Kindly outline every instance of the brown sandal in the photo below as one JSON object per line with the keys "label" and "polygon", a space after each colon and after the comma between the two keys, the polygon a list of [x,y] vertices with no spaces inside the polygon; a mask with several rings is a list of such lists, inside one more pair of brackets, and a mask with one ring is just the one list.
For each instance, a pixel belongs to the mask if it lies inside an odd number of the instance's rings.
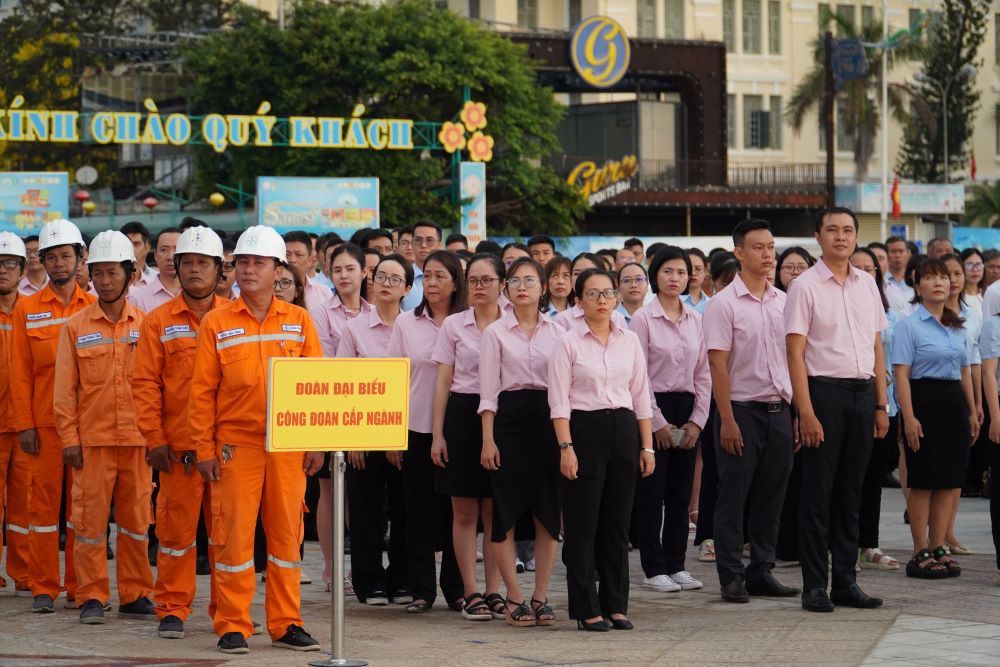
{"label": "brown sandal", "polygon": [[[536,616],[527,605],[525,601],[518,603],[507,598],[505,602],[505,620],[506,624],[516,627],[532,627],[536,625]],[[513,609],[510,608],[513,604]]]}
{"label": "brown sandal", "polygon": [[534,613],[536,626],[549,626],[554,625],[556,617],[553,610],[548,604],[548,600],[542,601],[532,598],[531,601],[531,607]]}

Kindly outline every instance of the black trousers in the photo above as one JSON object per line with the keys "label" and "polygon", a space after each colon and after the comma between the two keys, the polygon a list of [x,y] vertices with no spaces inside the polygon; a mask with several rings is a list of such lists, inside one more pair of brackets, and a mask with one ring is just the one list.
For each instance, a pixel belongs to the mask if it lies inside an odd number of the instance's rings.
{"label": "black trousers", "polygon": [[[384,452],[367,452],[364,469],[360,470],[348,464],[345,473],[351,536],[351,558],[352,580],[356,595],[363,603],[367,596],[376,591],[382,591],[390,595],[405,588],[407,564],[406,533],[401,472],[389,463]],[[383,501],[387,496],[389,511],[389,567],[383,567]]]}
{"label": "black trousers", "polygon": [[[691,495],[697,452],[696,448],[655,450],[655,471],[648,477],[639,479],[636,488],[636,514],[641,566],[647,578],[676,573],[685,569],[685,556],[689,532],[688,508]],[[655,394],[656,401],[666,421],[678,427],[689,420],[694,404],[694,394],[685,392]]]}
{"label": "black trousers", "polygon": [[[578,463],[578,478],[571,481],[560,475],[559,485],[564,527],[563,562],[566,568],[569,618],[584,619],[616,613],[627,613],[629,589],[629,574],[627,545],[628,525],[637,475],[640,442],[636,417],[630,409],[591,411],[572,411],[570,421],[571,434]],[[600,590],[595,587],[595,570],[600,579]]]}
{"label": "black trousers", "polygon": [[995,481],[1000,473],[1000,445],[987,440],[985,444],[992,478],[991,477],[990,511],[993,539],[997,561],[997,568],[1000,569],[1000,493],[996,490]]}
{"label": "black trousers", "polygon": [[828,584],[828,552],[832,558],[832,586],[834,590],[845,589],[856,582],[854,567],[857,557],[861,490],[873,442],[875,399],[873,386],[870,382],[864,390],[857,391],[809,378],[809,387],[813,408],[823,428],[824,440],[820,446],[802,449],[802,489],[799,514],[800,556],[804,590],[826,589]]}
{"label": "black trousers", "polygon": [[898,415],[890,418],[888,431],[884,438],[874,440],[862,487],[859,520],[859,549],[879,548],[879,527],[882,493],[882,484],[889,469],[890,457],[899,450],[897,439],[899,419]]}
{"label": "black trousers", "polygon": [[[753,576],[773,568],[780,515],[791,470],[793,443],[791,415],[787,406],[777,413],[733,404],[733,412],[743,440],[742,456],[728,454],[722,447],[720,437],[721,423],[717,415],[712,426],[715,434],[715,457],[719,480],[714,522],[717,572],[723,586],[736,577]],[[744,539],[744,513],[749,501],[747,533],[751,547],[750,566],[745,570],[742,558]]]}
{"label": "black trousers", "polygon": [[710,404],[707,426],[702,434],[699,446],[702,454],[702,463],[701,482],[699,498],[697,526],[693,544],[697,546],[707,539],[714,539],[714,514],[717,501],[718,485],[718,475],[715,452],[716,434],[712,426],[716,417],[716,405],[714,397]]}
{"label": "black trousers", "polygon": [[435,468],[430,457],[432,435],[409,431],[408,450],[405,455],[402,476],[402,481],[406,519],[406,546],[408,561],[406,576],[407,587],[415,600],[421,599],[433,605],[437,592],[435,551],[442,551],[442,561],[440,571],[440,587],[446,601],[451,602],[463,597],[464,589],[454,553],[451,533],[452,517],[450,498],[434,492]]}
{"label": "black trousers", "polygon": [[786,490],[780,517],[778,536],[776,548],[776,559],[786,561],[799,561],[799,511],[802,482],[802,450],[793,454],[793,463]]}

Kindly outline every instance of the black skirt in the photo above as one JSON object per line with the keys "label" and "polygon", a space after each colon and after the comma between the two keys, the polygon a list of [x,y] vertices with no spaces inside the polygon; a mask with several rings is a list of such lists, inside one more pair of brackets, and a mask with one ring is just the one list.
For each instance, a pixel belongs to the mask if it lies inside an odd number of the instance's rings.
{"label": "black skirt", "polygon": [[480,399],[479,395],[457,393],[453,392],[449,395],[445,415],[443,434],[447,445],[448,461],[445,468],[435,468],[435,491],[446,496],[478,498],[490,498],[492,494],[488,472],[481,466],[482,438],[482,427],[478,409]]}
{"label": "black skirt", "polygon": [[500,393],[494,425],[494,437],[500,456],[500,470],[490,472],[493,496],[492,541],[501,543],[509,530],[513,528],[523,516],[529,513],[538,519],[555,540],[559,536],[560,512],[557,483],[559,472],[559,460],[558,445],[551,419],[546,390],[519,390]]}
{"label": "black skirt", "polygon": [[924,435],[920,440],[920,450],[914,453],[904,439],[903,447],[907,468],[907,481],[910,488],[928,490],[955,489],[963,487],[970,447],[969,416],[964,394],[958,380],[915,379],[910,381],[913,411],[922,428]]}

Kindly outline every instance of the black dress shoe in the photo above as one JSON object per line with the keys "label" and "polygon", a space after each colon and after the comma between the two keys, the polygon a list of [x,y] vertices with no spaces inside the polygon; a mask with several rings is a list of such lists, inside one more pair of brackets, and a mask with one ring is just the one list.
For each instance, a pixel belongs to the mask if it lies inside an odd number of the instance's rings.
{"label": "black dress shoe", "polygon": [[829,598],[825,589],[817,588],[808,591],[802,594],[802,608],[812,612],[834,612],[834,605]]}
{"label": "black dress shoe", "polygon": [[732,603],[749,603],[749,595],[747,590],[741,577],[735,577],[727,583],[721,586],[721,593],[724,601]]}
{"label": "black dress shoe", "polygon": [[613,630],[633,630],[634,626],[631,621],[626,618],[620,619],[611,618],[610,620],[611,626]]}
{"label": "black dress shoe", "polygon": [[786,586],[777,581],[769,570],[764,570],[762,573],[748,579],[747,584],[747,591],[750,595],[757,596],[782,597],[792,597],[800,594],[801,590],[798,588]]}
{"label": "black dress shoe", "polygon": [[830,598],[833,603],[838,606],[842,606],[866,609],[870,609],[880,607],[883,603],[883,599],[870,596],[864,593],[857,584],[852,584],[849,588],[840,590],[832,590],[830,594]]}
{"label": "black dress shoe", "polygon": [[587,631],[600,632],[606,632],[610,630],[612,626],[603,617],[599,620],[594,622],[589,622],[582,620],[578,620],[578,629]]}

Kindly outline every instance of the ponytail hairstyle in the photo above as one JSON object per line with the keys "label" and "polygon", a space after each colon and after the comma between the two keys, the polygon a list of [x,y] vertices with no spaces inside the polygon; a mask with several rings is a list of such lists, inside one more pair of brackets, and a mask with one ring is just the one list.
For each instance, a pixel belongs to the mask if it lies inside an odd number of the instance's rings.
{"label": "ponytail hairstyle", "polygon": [[[950,274],[946,264],[943,260],[939,259],[924,258],[915,268],[913,281],[914,283],[915,293],[912,304],[921,304],[922,300],[919,293],[919,285],[924,276],[940,275],[950,279]],[[956,329],[963,328],[964,320],[961,316],[946,305],[943,311],[941,322],[945,327]]]}

